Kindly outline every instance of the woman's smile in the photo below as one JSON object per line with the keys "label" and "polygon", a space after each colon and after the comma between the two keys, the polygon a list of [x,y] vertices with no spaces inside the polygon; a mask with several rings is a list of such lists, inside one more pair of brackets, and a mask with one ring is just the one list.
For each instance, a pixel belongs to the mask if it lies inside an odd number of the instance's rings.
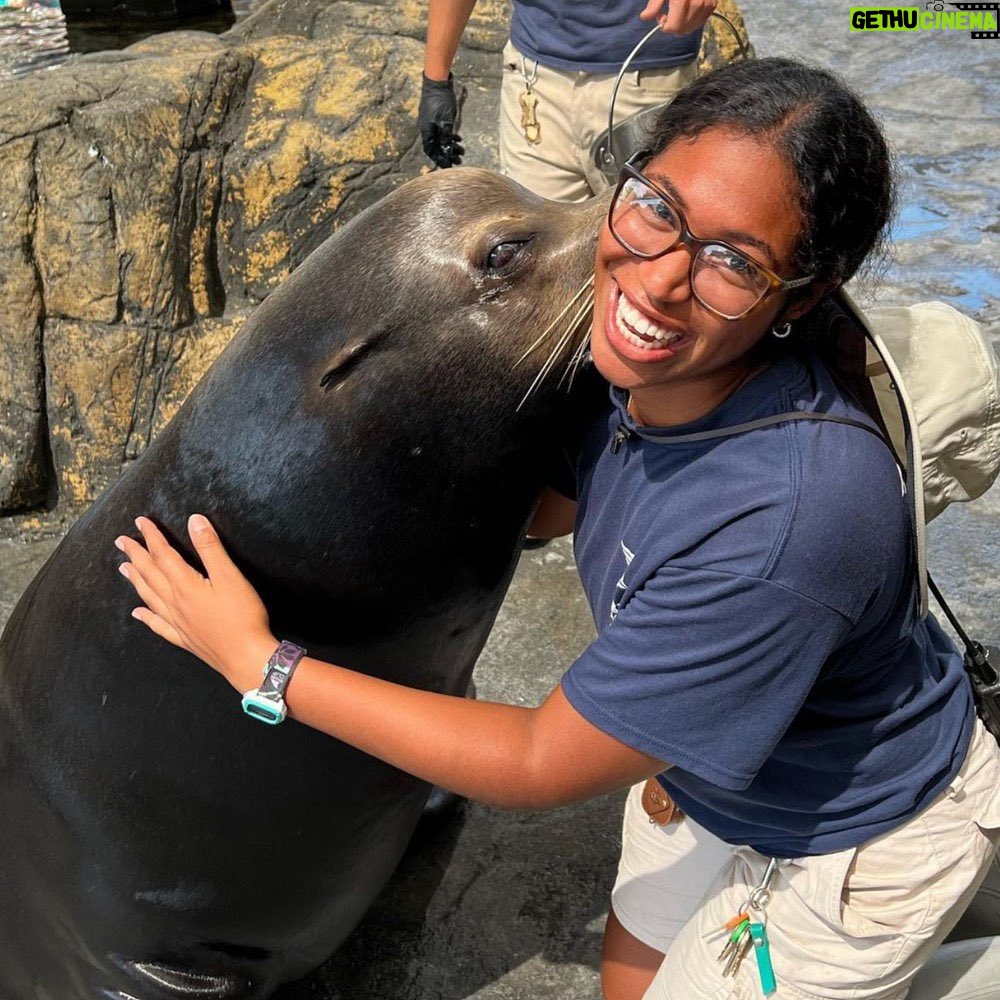
{"label": "woman's smile", "polygon": [[604,311],[605,321],[605,330],[609,343],[616,352],[632,361],[646,363],[662,361],[673,357],[691,342],[691,337],[675,322],[671,323],[660,317],[654,317],[634,304],[615,281],[611,279],[608,283],[608,301]]}

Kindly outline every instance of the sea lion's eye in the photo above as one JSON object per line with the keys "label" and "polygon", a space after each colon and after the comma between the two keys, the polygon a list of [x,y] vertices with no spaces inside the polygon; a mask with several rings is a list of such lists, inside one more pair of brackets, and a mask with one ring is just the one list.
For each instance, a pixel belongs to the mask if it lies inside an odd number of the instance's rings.
{"label": "sea lion's eye", "polygon": [[518,258],[522,250],[527,244],[527,240],[501,242],[493,246],[486,255],[485,262],[486,269],[494,276],[503,275]]}

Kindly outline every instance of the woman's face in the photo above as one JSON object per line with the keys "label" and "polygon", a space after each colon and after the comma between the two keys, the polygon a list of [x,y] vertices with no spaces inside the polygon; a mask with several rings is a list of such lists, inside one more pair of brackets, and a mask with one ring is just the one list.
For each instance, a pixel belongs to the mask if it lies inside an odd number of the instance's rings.
{"label": "woman's face", "polygon": [[[629,253],[612,236],[605,221],[598,244],[595,272],[595,306],[591,348],[596,366],[612,384],[645,395],[658,387],[685,388],[688,393],[704,391],[707,400],[756,364],[747,354],[772,325],[786,303],[788,292],[771,293],[741,320],[724,320],[701,305],[692,293],[689,278],[693,250],[681,244],[659,259],[644,260]],[[796,278],[791,261],[801,229],[797,179],[778,153],[769,145],[725,128],[707,130],[693,139],[680,138],[651,160],[642,174],[674,198],[694,236],[720,239],[739,248],[783,278]],[[660,340],[634,328],[636,324],[648,330],[647,323],[659,328]],[[805,311],[802,307],[788,312],[784,319]],[[670,335],[680,335],[664,346]]]}

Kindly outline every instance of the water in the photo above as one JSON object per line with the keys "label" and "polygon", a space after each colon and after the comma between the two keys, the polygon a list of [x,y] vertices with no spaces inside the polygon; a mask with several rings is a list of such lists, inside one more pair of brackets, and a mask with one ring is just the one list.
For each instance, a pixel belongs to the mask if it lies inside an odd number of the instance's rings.
{"label": "water", "polygon": [[973,40],[967,32],[928,31],[866,35],[849,31],[849,5],[807,0],[747,0],[746,21],[759,55],[787,55],[824,64],[840,72],[880,114],[897,158],[901,181],[901,210],[894,231],[895,257],[877,294],[880,301],[903,302],[939,297],[983,321],[995,338],[1000,334],[1000,40]]}
{"label": "water", "polygon": [[[901,186],[901,209],[893,232],[894,257],[882,280],[863,289],[863,299],[888,304],[903,304],[935,298],[948,302],[980,321],[1000,350],[1000,40],[973,40],[967,32],[850,33],[849,5],[817,0],[745,0],[747,25],[759,56],[786,55],[826,65],[841,73],[880,114],[897,160]],[[1000,639],[1000,484],[973,505],[954,504],[928,528],[930,570],[952,606],[981,638]]]}
{"label": "water", "polygon": [[108,20],[68,18],[61,11],[58,0],[0,0],[0,79],[24,76],[32,72],[51,69],[65,62],[70,54],[123,48],[159,32],[183,28],[222,32],[259,5],[264,0],[231,0],[232,12],[215,12],[200,18],[153,20],[124,15]]}
{"label": "water", "polygon": [[70,52],[65,20],[58,5],[53,6],[32,2],[17,7],[0,2],[0,81],[5,77],[21,75],[33,69],[45,69],[62,63]]}

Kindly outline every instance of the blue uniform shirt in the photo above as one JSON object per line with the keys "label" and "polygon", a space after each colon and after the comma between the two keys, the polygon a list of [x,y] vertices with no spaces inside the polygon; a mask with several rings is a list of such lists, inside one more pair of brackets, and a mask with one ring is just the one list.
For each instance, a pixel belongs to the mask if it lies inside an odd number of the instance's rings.
{"label": "blue uniform shirt", "polygon": [[[910,524],[897,468],[885,443],[858,428],[827,422],[798,421],[696,444],[665,444],[632,438],[615,455],[608,445],[620,423],[634,428],[619,392],[612,389],[613,408],[588,433],[578,464],[577,563],[600,635],[565,674],[561,685],[570,703],[591,723],[629,745],[674,765],[659,779],[689,816],[726,841],[780,857],[825,853],[854,846],[902,823],[943,791],[964,760],[973,721],[972,693],[959,653],[932,618],[917,618]],[[703,431],[800,408],[871,421],[837,386],[820,362],[785,357],[748,382],[706,417],[671,432]]]}
{"label": "blue uniform shirt", "polygon": [[[514,0],[511,27],[511,40],[519,52],[543,65],[565,70],[595,73],[617,73],[633,48],[656,23],[637,17],[645,5],[636,0]],[[700,46],[701,30],[684,35],[657,34],[646,43],[630,65],[630,70],[672,67],[695,59]]]}

